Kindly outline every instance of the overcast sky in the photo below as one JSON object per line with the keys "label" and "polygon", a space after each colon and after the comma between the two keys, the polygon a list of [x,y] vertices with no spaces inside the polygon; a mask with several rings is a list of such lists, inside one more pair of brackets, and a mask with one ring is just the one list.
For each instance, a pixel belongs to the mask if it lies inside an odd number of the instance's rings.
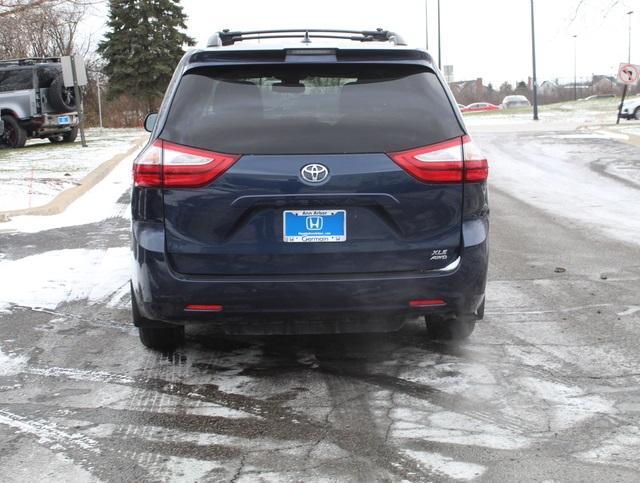
{"label": "overcast sky", "polygon": [[[326,0],[312,1],[290,0],[235,0],[226,2],[206,0],[182,0],[188,18],[188,32],[202,47],[211,33],[223,28],[250,30],[276,28],[338,28],[369,29],[381,27],[401,33],[411,45],[425,47],[425,0]],[[577,72],[579,77],[594,74],[615,74],[619,63],[627,60],[629,10],[635,10],[632,16],[632,62],[640,63],[640,0],[535,0],[536,18],[536,42],[539,80],[559,78],[572,78],[574,70],[574,42],[573,35],[577,35]],[[495,83],[526,79],[531,73],[530,0],[441,0],[442,63],[454,65],[454,79],[459,80],[483,77],[485,81]],[[437,60],[437,0],[427,0],[429,23],[429,49]],[[90,22],[98,27],[105,19],[106,7]],[[576,7],[581,3],[581,7],[576,17]]]}

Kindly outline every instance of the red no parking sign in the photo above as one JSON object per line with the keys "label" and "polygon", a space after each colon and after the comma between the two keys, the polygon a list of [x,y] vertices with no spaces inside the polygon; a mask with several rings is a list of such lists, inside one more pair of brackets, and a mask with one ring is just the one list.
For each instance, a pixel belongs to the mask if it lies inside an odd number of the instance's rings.
{"label": "red no parking sign", "polygon": [[618,76],[618,80],[623,83],[627,85],[632,85],[636,84],[639,78],[640,74],[640,66],[638,65],[626,63],[621,63],[619,67]]}

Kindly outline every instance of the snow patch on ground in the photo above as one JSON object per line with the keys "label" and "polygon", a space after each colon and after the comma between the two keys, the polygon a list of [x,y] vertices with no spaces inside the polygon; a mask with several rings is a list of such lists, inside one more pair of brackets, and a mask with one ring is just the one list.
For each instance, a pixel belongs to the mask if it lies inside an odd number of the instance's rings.
{"label": "snow patch on ground", "polygon": [[5,223],[0,223],[0,231],[15,231],[32,233],[57,228],[98,222],[113,216],[130,217],[128,206],[117,204],[118,199],[131,187],[131,172],[133,160],[137,154],[134,154],[122,160],[114,170],[95,186],[68,206],[66,210],[60,214],[47,216],[18,216]]}
{"label": "snow patch on ground", "polygon": [[9,353],[4,353],[0,348],[0,376],[4,376],[4,377],[16,375],[16,374],[20,373],[27,363],[28,357],[24,355],[17,355]]}
{"label": "snow patch on ground", "polygon": [[640,197],[638,190],[614,180],[594,172],[578,153],[573,152],[571,145],[560,143],[533,143],[523,143],[519,156],[514,156],[501,148],[498,143],[480,143],[491,164],[490,184],[504,190],[522,200],[546,211],[574,220],[585,226],[614,238],[636,244],[640,243],[640,218],[637,213]]}
{"label": "snow patch on ground", "polygon": [[521,378],[519,381],[524,389],[529,391],[535,399],[543,399],[549,406],[550,412],[549,417],[551,430],[565,430],[576,425],[585,420],[602,413],[611,413],[614,409],[614,404],[610,401],[596,395],[586,395],[581,388],[568,386],[555,382],[533,378]]}
{"label": "snow patch on ground", "polygon": [[616,429],[613,434],[600,443],[599,447],[576,454],[575,456],[584,461],[609,465],[629,466],[633,468],[637,468],[637,462],[640,458],[640,429],[635,426],[628,425]]}
{"label": "snow patch on ground", "polygon": [[[159,481],[170,481],[180,483],[206,481],[213,475],[217,475],[220,481],[226,480],[232,478],[232,472],[228,467],[228,462],[207,459],[203,460],[185,457],[170,456],[154,466],[151,470],[157,477]],[[152,460],[155,454],[143,454]]]}
{"label": "snow patch on ground", "polygon": [[529,439],[515,431],[487,422],[455,412],[445,411],[430,413],[426,416],[419,411],[407,408],[399,408],[391,411],[390,415],[395,421],[392,428],[392,434],[394,438],[401,438],[420,439],[450,444],[470,445],[496,449],[513,450],[528,447],[530,443]]}
{"label": "snow patch on ground", "polygon": [[135,142],[142,138],[145,134],[141,129],[88,129],[87,134],[87,147],[83,148],[79,143],[52,145],[47,141],[30,141],[26,148],[0,151],[0,185],[4,186],[0,194],[0,206],[2,210],[11,210],[39,206],[47,203],[63,190],[73,187],[88,173],[104,162],[125,151]]}
{"label": "snow patch on ground", "polygon": [[621,312],[617,313],[618,316],[623,316],[632,315],[638,312],[640,312],[640,306],[629,306],[627,309]]}
{"label": "snow patch on ground", "polygon": [[15,260],[0,260],[0,271],[3,275],[0,279],[0,307],[6,307],[12,304],[23,306],[49,309],[54,310],[60,303],[86,299],[91,303],[99,303],[128,283],[131,256],[129,248],[125,247],[103,249],[70,249],[45,252]]}
{"label": "snow patch on ground", "polygon": [[100,453],[98,442],[80,433],[69,433],[59,429],[55,423],[41,419],[29,419],[12,413],[4,409],[0,409],[0,424],[12,427],[19,432],[31,434],[38,438],[38,442],[55,450],[67,450],[73,448],[77,448],[94,453]]}
{"label": "snow patch on ground", "polygon": [[456,461],[451,458],[438,453],[408,450],[403,450],[403,453],[415,460],[422,466],[427,468],[432,471],[442,473],[451,478],[462,480],[472,480],[482,475],[487,470],[483,466],[471,463]]}

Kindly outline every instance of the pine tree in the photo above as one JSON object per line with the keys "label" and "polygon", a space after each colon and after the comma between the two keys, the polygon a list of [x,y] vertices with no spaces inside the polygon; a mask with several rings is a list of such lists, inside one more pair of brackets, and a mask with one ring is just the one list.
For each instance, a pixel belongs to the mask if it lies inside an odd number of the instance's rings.
{"label": "pine tree", "polygon": [[184,53],[183,45],[193,45],[194,41],[184,33],[186,16],[178,0],[110,0],[109,4],[110,10],[108,24],[109,30],[104,41],[99,44],[98,51],[106,62],[104,72],[109,78],[109,96],[113,98],[123,94],[128,94],[144,102],[149,110],[156,108],[170,80],[173,70]]}

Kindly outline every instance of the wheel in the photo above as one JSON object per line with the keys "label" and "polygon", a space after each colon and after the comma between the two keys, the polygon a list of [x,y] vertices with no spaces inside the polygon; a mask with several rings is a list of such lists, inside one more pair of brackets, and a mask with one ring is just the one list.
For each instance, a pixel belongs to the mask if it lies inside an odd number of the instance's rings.
{"label": "wheel", "polygon": [[170,351],[182,345],[184,341],[184,327],[151,320],[144,317],[140,314],[133,290],[131,288],[131,296],[132,316],[134,324],[138,327],[140,340],[144,346],[155,350]]}
{"label": "wheel", "polygon": [[10,115],[3,115],[1,117],[4,122],[4,134],[2,138],[4,143],[11,148],[18,148],[22,147],[26,144],[27,136],[26,130],[22,128],[14,117]]}
{"label": "wheel", "polygon": [[68,143],[73,143],[76,139],[78,134],[79,126],[74,126],[76,127],[72,127],[72,129],[64,134],[63,135],[63,142]]}
{"label": "wheel", "polygon": [[475,320],[461,319],[451,318],[453,319],[447,319],[432,315],[427,315],[425,318],[428,334],[431,339],[438,340],[465,340],[470,336],[474,329],[476,324]]}
{"label": "wheel", "polygon": [[634,119],[639,120],[640,120],[640,107],[637,107],[634,112]]}
{"label": "wheel", "polygon": [[78,131],[78,126],[75,126],[69,131],[63,134],[49,137],[49,141],[54,144],[63,143],[73,143],[77,137]]}
{"label": "wheel", "polygon": [[57,76],[52,82],[49,88],[47,98],[51,106],[56,110],[60,112],[65,112],[74,111],[76,108],[76,101],[74,88],[65,87],[61,76]]}
{"label": "wheel", "polygon": [[138,327],[140,340],[144,346],[155,350],[170,351],[180,346],[184,341],[184,327],[167,324],[167,327],[148,327],[142,326]]}

